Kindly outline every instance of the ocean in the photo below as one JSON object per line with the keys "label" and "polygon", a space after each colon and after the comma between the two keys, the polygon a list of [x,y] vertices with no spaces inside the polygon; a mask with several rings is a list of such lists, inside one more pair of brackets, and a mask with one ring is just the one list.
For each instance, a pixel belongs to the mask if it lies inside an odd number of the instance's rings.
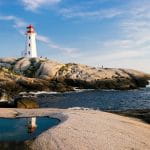
{"label": "ocean", "polygon": [[65,93],[61,93],[39,94],[38,97],[38,102],[41,108],[60,108],[64,109],[73,108],[87,108],[97,110],[105,110],[103,111],[112,110],[119,110],[138,109],[150,109],[150,87],[148,86],[147,88],[143,88],[141,89],[124,91],[114,90],[84,90],[72,92]]}

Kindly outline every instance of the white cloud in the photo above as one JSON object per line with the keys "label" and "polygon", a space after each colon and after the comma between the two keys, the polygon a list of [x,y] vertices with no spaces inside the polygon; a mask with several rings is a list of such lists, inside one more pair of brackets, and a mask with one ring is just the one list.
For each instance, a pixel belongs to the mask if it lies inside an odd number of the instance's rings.
{"label": "white cloud", "polygon": [[17,28],[19,28],[26,27],[28,23],[26,22],[22,19],[12,15],[8,16],[0,15],[0,20],[7,21],[13,21],[13,26]]}
{"label": "white cloud", "polygon": [[77,62],[78,62],[92,66],[100,67],[103,65],[104,67],[123,68],[135,69],[143,71],[148,72],[150,73],[149,64],[150,62],[149,62],[150,50],[149,52],[150,47],[149,45],[149,47],[142,49],[140,50],[142,51],[131,50],[133,49],[129,49],[123,50],[125,49],[119,49],[111,51],[107,50],[104,52],[98,52],[100,51],[94,52],[82,53],[82,55],[77,58]]}
{"label": "white cloud", "polygon": [[49,43],[49,38],[45,36],[41,35],[37,35],[37,40],[38,40],[45,43]]}
{"label": "white cloud", "polygon": [[29,10],[34,11],[40,7],[44,5],[51,5],[59,3],[61,0],[22,0],[23,6],[24,4],[25,9]]}
{"label": "white cloud", "polygon": [[91,65],[96,66],[104,65],[104,67],[122,67],[135,69],[144,71],[150,73],[150,67],[149,69],[150,59],[149,60],[150,52],[150,2],[145,3],[139,2],[136,6],[135,2],[134,5],[128,5],[128,9],[127,7],[122,10],[122,13],[120,18],[118,22],[116,21],[117,32],[121,35],[118,36],[114,35],[113,39],[109,39],[99,42],[99,48],[95,49],[94,51],[90,50],[87,52],[82,53],[82,54],[79,59],[78,57],[78,62]]}
{"label": "white cloud", "polygon": [[115,35],[113,40],[108,40],[101,45],[102,49],[107,51],[105,53],[93,56],[93,60],[94,64],[98,63],[99,62],[105,62],[105,63],[116,67],[116,66],[120,67],[122,66],[130,68],[140,69],[144,71],[150,72],[149,66],[150,60],[148,56],[150,56],[150,2],[148,1],[139,1],[136,3],[130,4],[127,8],[123,10],[124,12],[122,18],[118,23],[118,30],[120,33],[120,37],[115,39]]}
{"label": "white cloud", "polygon": [[59,10],[59,15],[60,13],[63,17],[70,18],[80,18],[85,19],[83,18],[90,19],[95,19],[93,18],[100,19],[110,19],[118,16],[122,14],[122,11],[118,9],[108,9],[92,10],[94,11],[90,10],[82,10],[78,9],[78,7],[76,8],[64,8]]}
{"label": "white cloud", "polygon": [[49,38],[45,36],[41,35],[37,35],[37,40],[38,40],[47,44],[47,46],[53,49],[55,49],[59,51],[64,54],[68,55],[68,56],[72,57],[76,56],[76,55],[78,51],[78,49],[76,48],[72,48],[60,46],[61,45],[57,44],[54,42]]}

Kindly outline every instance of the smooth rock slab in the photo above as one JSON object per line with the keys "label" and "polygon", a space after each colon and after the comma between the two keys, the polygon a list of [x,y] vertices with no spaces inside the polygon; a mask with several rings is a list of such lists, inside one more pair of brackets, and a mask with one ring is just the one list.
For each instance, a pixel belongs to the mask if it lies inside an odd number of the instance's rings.
{"label": "smooth rock slab", "polygon": [[[31,116],[43,116],[48,115],[59,119],[63,122],[53,128],[48,130],[40,135],[34,140],[29,144],[31,150],[36,150],[129,150],[133,149],[140,150],[150,150],[150,125],[143,123],[138,120],[113,114],[99,111],[89,110],[78,110],[46,109],[36,109],[32,110],[16,109],[11,109],[20,113],[20,117]],[[4,108],[2,112],[5,112]]]}

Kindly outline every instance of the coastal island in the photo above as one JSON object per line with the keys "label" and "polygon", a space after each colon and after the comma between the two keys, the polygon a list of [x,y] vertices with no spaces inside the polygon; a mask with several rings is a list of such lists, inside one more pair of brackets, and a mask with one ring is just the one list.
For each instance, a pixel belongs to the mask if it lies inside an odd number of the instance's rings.
{"label": "coastal island", "polygon": [[0,91],[2,98],[5,94],[6,99],[11,99],[15,96],[21,92],[25,92],[34,91],[34,92],[41,91],[57,91],[61,92],[72,91],[76,88],[81,89],[106,89],[125,90],[136,89],[141,87],[145,87],[148,83],[149,78],[150,80],[150,75],[139,71],[129,69],[101,68],[90,67],[90,66],[72,63],[64,64],[46,59],[40,58],[17,58],[19,59],[11,58],[0,58]]}

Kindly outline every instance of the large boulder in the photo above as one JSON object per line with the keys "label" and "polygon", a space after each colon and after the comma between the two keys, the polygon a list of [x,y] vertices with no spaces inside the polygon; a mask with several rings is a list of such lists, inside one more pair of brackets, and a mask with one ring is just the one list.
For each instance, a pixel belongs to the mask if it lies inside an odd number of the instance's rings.
{"label": "large boulder", "polygon": [[30,60],[26,58],[24,58],[18,61],[16,61],[16,65],[15,63],[13,70],[18,73],[24,73],[22,72],[28,69],[28,68],[31,64]]}
{"label": "large boulder", "polygon": [[0,58],[0,63],[4,63],[11,64],[16,63],[14,62],[18,59],[14,58]]}
{"label": "large boulder", "polygon": [[59,70],[63,65],[63,64],[53,61],[45,61],[43,62],[42,62],[39,68],[36,73],[36,77],[42,78],[46,79],[45,78],[47,79],[48,78],[53,78]]}
{"label": "large boulder", "polygon": [[23,75],[27,77],[31,77],[34,78],[34,77],[38,78],[49,79],[54,77],[57,72],[63,65],[63,64],[53,61],[51,61],[46,59],[40,58],[22,58],[21,60],[21,58],[17,60],[13,68],[14,71]]}
{"label": "large boulder", "polygon": [[16,59],[14,58],[0,58],[0,67],[4,67],[10,69],[12,69],[14,64],[16,61]]}

